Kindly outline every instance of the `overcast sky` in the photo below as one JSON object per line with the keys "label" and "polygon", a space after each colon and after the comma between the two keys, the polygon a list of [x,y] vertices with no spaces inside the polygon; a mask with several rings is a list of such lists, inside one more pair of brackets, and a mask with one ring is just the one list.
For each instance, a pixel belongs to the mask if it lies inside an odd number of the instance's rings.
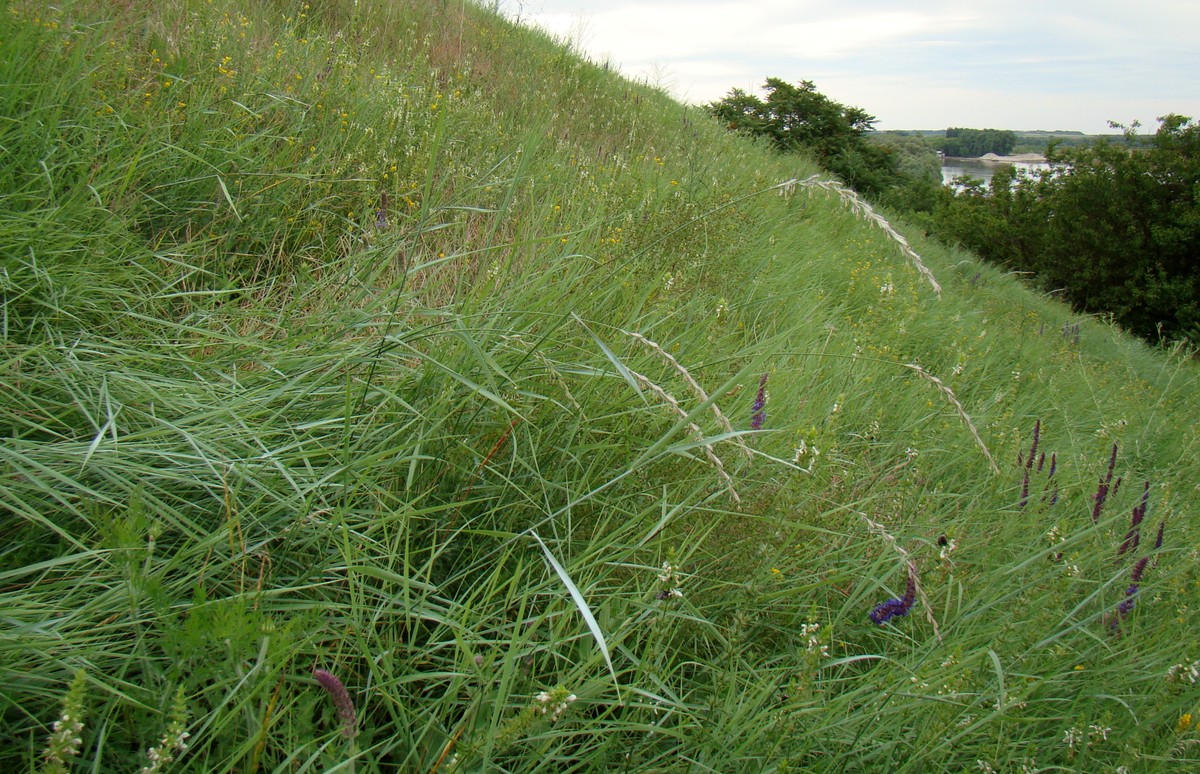
{"label": "overcast sky", "polygon": [[757,93],[767,77],[813,81],[819,91],[839,102],[864,109],[878,118],[877,129],[938,129],[951,126],[1108,132],[1107,121],[1139,121],[1153,131],[1157,117],[1171,112],[1200,118],[1200,0],[914,0],[907,2],[876,0],[766,0],[759,2],[716,2],[705,0],[500,0],[505,15],[536,24],[576,44],[594,61],[609,61],[627,75],[664,86],[681,101],[699,104],[719,99],[735,87]]}

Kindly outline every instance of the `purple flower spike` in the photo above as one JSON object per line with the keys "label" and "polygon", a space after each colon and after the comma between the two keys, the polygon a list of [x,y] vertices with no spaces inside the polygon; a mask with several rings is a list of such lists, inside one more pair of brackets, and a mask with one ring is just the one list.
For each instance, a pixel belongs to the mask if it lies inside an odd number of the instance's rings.
{"label": "purple flower spike", "polygon": [[876,606],[869,615],[870,619],[875,623],[881,625],[895,617],[904,616],[909,612],[910,606],[905,604],[904,600],[900,598],[892,598]]}
{"label": "purple flower spike", "polygon": [[314,677],[330,696],[336,708],[343,727],[342,734],[347,737],[353,737],[356,733],[356,717],[354,705],[348,691],[339,679],[328,671],[316,668],[313,672]]}
{"label": "purple flower spike", "polygon": [[[1098,522],[1111,486],[1118,450],[1118,445],[1114,443],[1107,471],[1106,477],[1099,482],[1097,491],[1094,496],[1095,504],[1091,515],[1093,523]],[[1120,483],[1119,477],[1115,486],[1113,489],[1114,494]]]}
{"label": "purple flower spike", "polygon": [[1141,558],[1135,565],[1131,573],[1131,583],[1127,588],[1124,599],[1119,604],[1109,621],[1110,628],[1116,633],[1120,633],[1120,623],[1129,613],[1135,605],[1144,573],[1149,561],[1149,556]]}
{"label": "purple flower spike", "polygon": [[1144,492],[1140,504],[1133,508],[1130,527],[1118,551],[1118,556],[1128,551],[1136,550],[1140,541],[1140,525],[1145,515],[1148,506],[1149,482],[1144,483]]}
{"label": "purple flower spike", "polygon": [[906,588],[906,592],[903,598],[892,598],[877,605],[869,615],[872,622],[881,625],[894,618],[907,615],[913,606],[916,596],[916,580],[914,572],[910,566]]}
{"label": "purple flower spike", "polygon": [[1135,586],[1131,586],[1131,588],[1135,588],[1136,584],[1140,583],[1150,557],[1146,557],[1142,557],[1135,565],[1131,574],[1131,580]]}
{"label": "purple flower spike", "polygon": [[1131,584],[1126,591],[1126,598],[1118,605],[1117,612],[1118,617],[1124,617],[1131,611],[1135,603],[1135,598],[1139,591],[1139,584]]}
{"label": "purple flower spike", "polygon": [[769,377],[769,373],[764,373],[761,378],[755,400],[752,406],[752,412],[751,428],[755,430],[760,430],[765,422],[766,416],[765,408],[766,398],[766,385]]}

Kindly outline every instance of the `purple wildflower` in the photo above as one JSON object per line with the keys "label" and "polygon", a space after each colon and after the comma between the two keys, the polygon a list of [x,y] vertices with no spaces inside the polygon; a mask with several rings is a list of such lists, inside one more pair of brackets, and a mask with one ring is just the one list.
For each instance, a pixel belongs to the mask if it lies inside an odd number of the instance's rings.
{"label": "purple wildflower", "polygon": [[387,192],[382,192],[380,200],[380,206],[377,208],[375,226],[377,230],[385,230],[388,226],[388,220],[387,216],[389,207],[389,197]]}
{"label": "purple wildflower", "polygon": [[1037,453],[1040,437],[1041,426],[1040,423],[1040,418],[1035,423],[1031,448],[1026,464],[1027,469],[1032,468]]}
{"label": "purple wildflower", "polygon": [[1029,491],[1029,472],[1027,468],[1023,475],[1021,494],[1018,507],[1024,508],[1027,503]]}
{"label": "purple wildflower", "polygon": [[1135,565],[1133,570],[1131,573],[1131,580],[1134,584],[1138,584],[1141,582],[1144,572],[1149,560],[1149,557],[1142,557]]}
{"label": "purple wildflower", "polygon": [[1143,496],[1139,505],[1134,507],[1132,511],[1131,524],[1123,542],[1118,550],[1118,557],[1128,551],[1136,550],[1140,541],[1140,525],[1145,515],[1148,506],[1149,482],[1145,481]]}
{"label": "purple wildflower", "polygon": [[1125,599],[1118,605],[1117,612],[1117,622],[1121,618],[1125,617],[1132,609],[1135,603],[1135,597],[1139,591],[1139,584],[1131,584],[1127,589]]}
{"label": "purple wildflower", "polygon": [[[1106,499],[1109,493],[1117,456],[1118,446],[1114,443],[1107,472],[1106,477],[1100,481],[1096,494],[1094,496],[1095,504],[1093,508],[1092,517],[1093,524],[1098,522]],[[1120,479],[1117,479],[1117,487],[1119,487]],[[1113,490],[1115,494],[1115,486]]]}
{"label": "purple wildflower", "polygon": [[1154,550],[1156,551],[1162,547],[1164,534],[1165,523],[1165,519],[1160,522],[1154,546]]}
{"label": "purple wildflower", "polygon": [[901,598],[895,598],[889,599],[877,605],[869,615],[872,622],[881,625],[895,617],[907,615],[910,611],[915,601],[916,595],[916,578],[914,570],[910,566],[906,587],[905,595]]}
{"label": "purple wildflower", "polygon": [[[1043,489],[1042,498],[1043,502],[1047,502],[1047,495],[1049,495],[1048,504],[1052,506],[1057,503],[1059,496],[1059,490],[1056,484],[1051,492],[1051,486],[1057,465],[1056,453],[1051,453],[1050,460],[1046,483]],[[1040,471],[1044,460],[1044,451],[1038,466]]]}
{"label": "purple wildflower", "polygon": [[752,412],[751,428],[755,430],[760,430],[765,422],[766,416],[765,408],[766,398],[766,385],[769,377],[769,373],[764,373],[761,378],[755,400],[752,406]]}
{"label": "purple wildflower", "polygon": [[330,695],[342,723],[342,734],[347,737],[353,737],[356,732],[356,716],[354,706],[348,691],[339,679],[328,671],[321,669],[314,669],[313,674],[315,678],[325,691]]}
{"label": "purple wildflower", "polygon": [[1131,584],[1127,587],[1124,598],[1119,604],[1109,623],[1111,629],[1119,633],[1120,622],[1134,607],[1144,573],[1149,561],[1149,556],[1141,558],[1135,565],[1131,573]]}

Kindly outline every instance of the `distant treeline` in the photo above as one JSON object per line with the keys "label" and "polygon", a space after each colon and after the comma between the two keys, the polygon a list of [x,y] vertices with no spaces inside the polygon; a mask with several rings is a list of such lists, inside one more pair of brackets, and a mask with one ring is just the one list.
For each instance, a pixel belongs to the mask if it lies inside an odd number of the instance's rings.
{"label": "distant treeline", "polygon": [[1009,130],[985,129],[974,129],[953,127],[946,130],[941,149],[946,156],[957,157],[976,157],[991,153],[999,155],[1010,155],[1017,145],[1017,134]]}

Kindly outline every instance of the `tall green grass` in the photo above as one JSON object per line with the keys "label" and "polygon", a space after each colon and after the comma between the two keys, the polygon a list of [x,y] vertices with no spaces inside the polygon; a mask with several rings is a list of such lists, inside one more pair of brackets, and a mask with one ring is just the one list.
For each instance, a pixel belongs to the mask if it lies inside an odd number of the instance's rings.
{"label": "tall green grass", "polygon": [[[837,186],[779,187],[817,172],[808,162],[755,147],[646,85],[624,81],[546,37],[467,4],[213,3],[6,5],[0,23],[4,205],[0,210],[3,308],[0,663],[4,768],[81,770],[132,771],[159,745],[181,770],[1096,770],[1175,771],[1197,762],[1195,663],[1197,372],[1187,353],[1157,351],[1029,292],[994,268],[864,216]],[[918,587],[910,613],[877,626],[867,616],[878,603],[903,596],[912,567]],[[356,707],[352,737],[313,669],[340,679]],[[1139,546],[1120,553],[1146,481],[1150,486]],[[903,232],[942,289],[939,295],[889,232]],[[1117,487],[1092,519],[1115,444]],[[80,739],[50,743],[65,707]],[[762,430],[750,425],[764,374]]]}

